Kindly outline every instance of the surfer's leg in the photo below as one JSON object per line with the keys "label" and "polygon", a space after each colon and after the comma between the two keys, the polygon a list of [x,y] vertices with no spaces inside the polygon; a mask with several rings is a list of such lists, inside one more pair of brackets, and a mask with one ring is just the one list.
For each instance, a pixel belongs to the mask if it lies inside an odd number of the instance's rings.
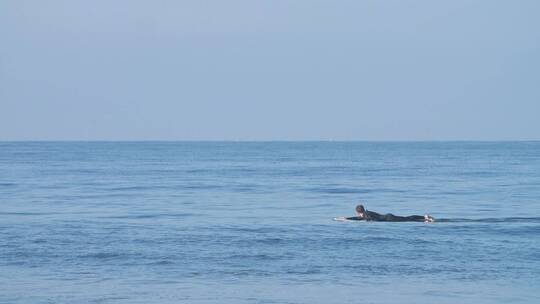
{"label": "surfer's leg", "polygon": [[413,215],[405,217],[406,219],[406,221],[423,222],[425,221],[425,217],[424,216],[416,215]]}
{"label": "surfer's leg", "polygon": [[384,221],[393,222],[400,222],[407,221],[407,217],[392,215],[394,214],[387,214],[385,215],[384,216]]}

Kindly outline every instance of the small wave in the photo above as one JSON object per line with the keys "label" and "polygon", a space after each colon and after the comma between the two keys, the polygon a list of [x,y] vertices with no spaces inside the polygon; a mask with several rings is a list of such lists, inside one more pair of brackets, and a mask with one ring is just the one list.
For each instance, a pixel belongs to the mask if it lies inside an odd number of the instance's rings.
{"label": "small wave", "polygon": [[258,227],[254,228],[248,227],[219,227],[221,228],[216,228],[222,231],[225,230],[243,233],[254,233],[252,234],[269,233],[274,234],[281,233],[285,233],[289,231],[288,229],[275,227]]}
{"label": "small wave", "polygon": [[158,261],[150,263],[148,264],[151,265],[159,266],[166,265],[173,265],[174,263],[174,262],[167,260],[161,260],[159,261]]}
{"label": "small wave", "polygon": [[109,191],[126,191],[141,190],[145,190],[150,189],[153,187],[145,186],[127,186],[123,187],[113,187],[106,189]]}
{"label": "small wave", "polygon": [[54,215],[58,213],[37,212],[0,212],[0,216],[27,216],[46,215]]}
{"label": "small wave", "polygon": [[286,272],[287,274],[302,275],[308,275],[319,274],[323,272],[320,269],[316,268],[309,268],[311,269],[298,270],[294,269],[288,270]]}
{"label": "small wave", "polygon": [[453,223],[540,223],[540,217],[506,217],[502,218],[481,218],[477,219],[457,218],[446,218],[436,219],[436,222]]}
{"label": "small wave", "polygon": [[333,194],[364,194],[372,192],[372,190],[364,189],[351,188],[339,187],[319,187],[315,188],[307,188],[306,190],[310,192],[322,193]]}
{"label": "small wave", "polygon": [[129,298],[130,297],[114,296],[109,296],[107,297],[103,297],[92,300],[92,303],[108,303],[114,301],[124,300],[128,300]]}
{"label": "small wave", "polygon": [[187,217],[196,216],[196,214],[190,213],[175,213],[167,214],[163,213],[165,214],[148,214],[132,215],[110,216],[109,216],[105,218],[112,219],[145,219],[164,218],[182,218]]}
{"label": "small wave", "polygon": [[378,188],[368,188],[370,189],[363,188],[341,187],[321,187],[305,188],[309,192],[329,194],[365,194],[381,192],[392,193],[403,193],[407,191],[398,189]]}
{"label": "small wave", "polygon": [[107,191],[116,192],[126,192],[137,191],[156,190],[165,190],[174,189],[176,188],[172,186],[154,185],[141,185],[139,186],[121,186],[108,188]]}
{"label": "small wave", "polygon": [[263,261],[280,260],[285,258],[285,256],[280,255],[260,254],[235,254],[230,256],[229,255],[228,259],[243,260],[252,260]]}
{"label": "small wave", "polygon": [[197,184],[194,184],[190,185],[185,185],[179,186],[179,189],[182,190],[182,189],[186,190],[218,190],[223,188],[224,187],[219,185]]}
{"label": "small wave", "polygon": [[80,254],[79,258],[84,258],[97,259],[99,260],[104,259],[113,259],[117,258],[122,257],[122,254],[118,253],[104,252],[99,252],[97,253],[92,253],[81,255]]}

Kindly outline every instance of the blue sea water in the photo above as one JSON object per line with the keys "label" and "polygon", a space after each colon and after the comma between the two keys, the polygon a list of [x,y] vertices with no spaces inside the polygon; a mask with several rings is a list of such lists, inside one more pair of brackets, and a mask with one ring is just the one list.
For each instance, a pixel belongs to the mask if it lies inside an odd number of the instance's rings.
{"label": "blue sea water", "polygon": [[[540,142],[200,142],[2,142],[0,146],[0,303],[458,303],[540,303]],[[404,215],[429,213],[442,221],[432,224],[414,223],[335,222],[332,217],[354,215],[354,207],[360,200],[371,211]]]}

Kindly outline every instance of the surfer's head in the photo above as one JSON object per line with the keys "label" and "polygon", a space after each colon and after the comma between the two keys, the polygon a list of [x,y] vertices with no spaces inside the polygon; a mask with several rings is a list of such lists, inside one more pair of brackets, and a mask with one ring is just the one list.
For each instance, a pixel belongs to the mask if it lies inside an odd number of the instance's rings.
{"label": "surfer's head", "polygon": [[356,211],[359,216],[364,216],[365,210],[364,206],[360,204],[361,205],[357,205],[356,207]]}

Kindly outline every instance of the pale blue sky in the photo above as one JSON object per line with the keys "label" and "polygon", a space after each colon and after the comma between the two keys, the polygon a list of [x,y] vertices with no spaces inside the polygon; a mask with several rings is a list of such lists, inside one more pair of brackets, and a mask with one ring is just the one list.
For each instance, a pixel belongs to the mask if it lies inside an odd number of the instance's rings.
{"label": "pale blue sky", "polygon": [[452,0],[445,1],[363,0],[183,1],[41,1],[1,0],[0,5],[0,140],[152,140],[453,140],[457,139],[504,140],[540,139],[540,1]]}

